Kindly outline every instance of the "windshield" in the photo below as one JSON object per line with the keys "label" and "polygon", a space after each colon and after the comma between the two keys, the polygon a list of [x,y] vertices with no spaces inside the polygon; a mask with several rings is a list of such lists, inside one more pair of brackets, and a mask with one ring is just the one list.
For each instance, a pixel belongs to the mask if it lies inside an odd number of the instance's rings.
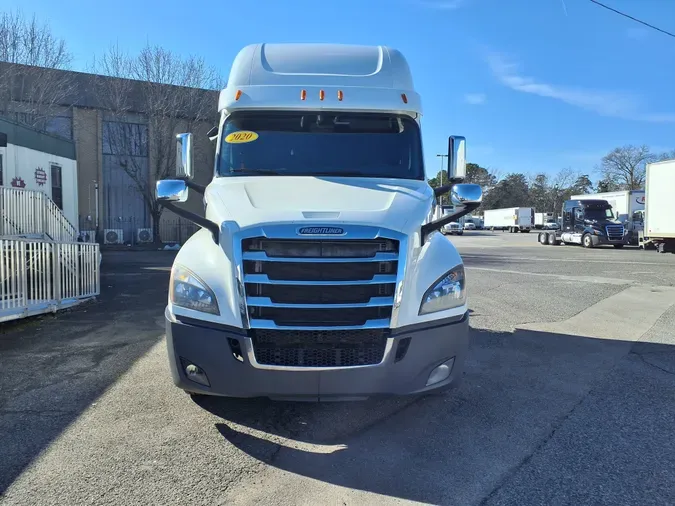
{"label": "windshield", "polygon": [[611,208],[585,208],[585,219],[593,221],[600,221],[604,220],[613,219],[613,214]]}
{"label": "windshield", "polygon": [[425,180],[419,128],[414,119],[399,115],[367,113],[303,112],[234,112],[225,122],[216,175],[223,177],[242,175],[293,175],[378,177]]}

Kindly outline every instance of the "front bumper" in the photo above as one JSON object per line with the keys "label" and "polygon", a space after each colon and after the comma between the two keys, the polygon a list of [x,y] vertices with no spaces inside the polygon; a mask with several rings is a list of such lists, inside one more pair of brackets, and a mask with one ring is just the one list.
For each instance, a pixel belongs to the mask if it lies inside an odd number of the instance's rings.
{"label": "front bumper", "polygon": [[[399,395],[414,394],[456,386],[461,382],[468,346],[468,313],[457,319],[451,319],[412,326],[401,329],[393,329],[383,362],[376,365],[330,369],[317,368],[305,370],[276,368],[265,368],[251,361],[247,352],[252,345],[244,330],[193,322],[187,323],[176,320],[166,311],[166,332],[169,361],[174,383],[180,388],[193,393],[234,397],[265,397],[288,400],[355,400],[380,395]],[[204,371],[208,379],[209,387],[198,383],[186,377],[185,367],[187,363],[194,364]],[[449,376],[443,380],[427,386],[428,377],[435,368],[453,359]],[[409,343],[403,358],[397,361],[397,351],[400,343],[408,338]],[[236,359],[232,352],[230,341],[237,340],[243,353]]]}
{"label": "front bumper", "polygon": [[597,235],[593,235],[594,245],[614,245],[619,244],[626,245],[630,244],[630,236],[625,234],[621,240],[610,240],[607,236],[603,235],[599,235],[595,234]]}

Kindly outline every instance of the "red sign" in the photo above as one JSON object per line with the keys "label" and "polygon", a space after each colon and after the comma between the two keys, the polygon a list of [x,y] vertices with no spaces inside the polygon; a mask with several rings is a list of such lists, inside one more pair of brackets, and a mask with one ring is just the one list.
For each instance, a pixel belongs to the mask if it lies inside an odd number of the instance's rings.
{"label": "red sign", "polygon": [[35,180],[38,185],[41,186],[45,185],[47,181],[47,174],[45,170],[44,170],[40,167],[38,167],[35,171]]}
{"label": "red sign", "polygon": [[12,179],[11,184],[12,187],[23,188],[27,185],[26,184],[24,180],[20,177],[16,177]]}

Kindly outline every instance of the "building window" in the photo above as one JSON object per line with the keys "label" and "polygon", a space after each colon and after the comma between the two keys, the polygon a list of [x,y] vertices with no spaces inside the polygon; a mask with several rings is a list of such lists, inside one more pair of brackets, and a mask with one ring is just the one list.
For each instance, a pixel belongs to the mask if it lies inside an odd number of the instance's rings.
{"label": "building window", "polygon": [[137,156],[143,157],[148,156],[148,129],[147,125],[134,123],[116,122],[104,122],[103,129],[103,154],[108,155]]}
{"label": "building window", "polygon": [[4,183],[3,174],[3,156],[4,155],[0,154],[0,185],[1,187]]}
{"label": "building window", "polygon": [[45,123],[45,131],[51,134],[63,137],[72,141],[73,136],[72,131],[73,126],[71,117],[63,116],[54,116],[47,119]]}
{"label": "building window", "polygon": [[65,138],[69,140],[73,139],[73,121],[71,116],[38,116],[35,114],[30,113],[16,112],[15,117],[16,121],[32,128]]}
{"label": "building window", "polygon": [[62,183],[61,171],[61,167],[57,165],[51,164],[51,179],[52,199],[59,209],[63,210]]}

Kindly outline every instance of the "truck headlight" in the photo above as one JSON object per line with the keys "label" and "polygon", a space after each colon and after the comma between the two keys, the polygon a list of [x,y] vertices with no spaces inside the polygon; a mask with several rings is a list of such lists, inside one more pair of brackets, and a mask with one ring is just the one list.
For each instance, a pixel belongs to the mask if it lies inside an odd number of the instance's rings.
{"label": "truck headlight", "polygon": [[463,265],[458,265],[452,269],[430,287],[424,295],[419,311],[419,315],[427,314],[439,311],[450,309],[461,306],[466,303],[465,277]]}
{"label": "truck headlight", "polygon": [[208,285],[191,271],[185,267],[180,265],[175,265],[172,271],[170,283],[170,300],[174,305],[197,311],[219,315],[219,310],[215,295]]}

